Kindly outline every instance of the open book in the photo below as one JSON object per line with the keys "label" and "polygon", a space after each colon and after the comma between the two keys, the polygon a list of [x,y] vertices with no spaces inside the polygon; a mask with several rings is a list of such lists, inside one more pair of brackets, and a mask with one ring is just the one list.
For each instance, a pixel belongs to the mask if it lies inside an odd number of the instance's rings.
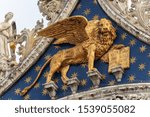
{"label": "open book", "polygon": [[124,69],[131,67],[130,66],[130,48],[128,47],[122,47],[124,48],[112,50],[109,54],[109,65],[108,72],[111,73],[112,73],[112,69],[119,67],[119,66],[123,68]]}

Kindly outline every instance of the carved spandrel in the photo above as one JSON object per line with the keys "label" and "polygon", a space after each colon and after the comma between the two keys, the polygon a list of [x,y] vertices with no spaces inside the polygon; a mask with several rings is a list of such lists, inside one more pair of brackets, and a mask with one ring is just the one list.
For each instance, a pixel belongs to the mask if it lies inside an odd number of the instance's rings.
{"label": "carved spandrel", "polygon": [[139,38],[138,39],[147,43],[148,44],[150,44],[150,19],[150,1],[148,0],[98,0],[99,3],[106,13],[115,21],[121,26],[135,36]]}
{"label": "carved spandrel", "polygon": [[150,13],[149,7],[150,9],[150,4],[149,0],[121,0],[123,1],[119,0],[113,0],[112,4],[116,6],[116,10],[119,10],[124,17],[126,17],[134,23],[132,24],[139,24],[138,28],[139,26],[141,29],[145,28],[149,30],[150,28],[150,23],[149,19]]}
{"label": "carved spandrel", "polygon": [[46,19],[50,21],[49,23],[51,23],[56,20],[59,15],[65,6],[66,2],[65,0],[49,0],[51,1],[43,0],[39,0],[38,3],[39,9],[43,16],[46,16]]}

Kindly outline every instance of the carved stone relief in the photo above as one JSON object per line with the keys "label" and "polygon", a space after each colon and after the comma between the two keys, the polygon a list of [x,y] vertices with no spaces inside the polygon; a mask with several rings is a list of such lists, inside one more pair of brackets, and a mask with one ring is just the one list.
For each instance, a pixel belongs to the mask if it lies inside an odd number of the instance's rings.
{"label": "carved stone relief", "polygon": [[67,0],[39,0],[38,3],[39,9],[43,16],[46,16],[46,19],[50,21],[50,23],[55,21],[56,19],[62,11],[65,6],[67,2]]}
{"label": "carved stone relief", "polygon": [[99,3],[106,13],[121,26],[128,31],[137,37],[141,40],[149,44],[150,44],[150,1],[148,0],[98,0]]}
{"label": "carved stone relief", "polygon": [[0,86],[2,86],[6,81],[6,79],[5,79],[8,75],[11,70],[15,68],[16,62],[15,58],[16,58],[15,54],[16,46],[14,42],[15,42],[16,38],[16,24],[13,20],[12,22],[10,21],[13,17],[13,13],[12,12],[8,12],[5,16],[5,20],[1,23],[0,24]]}
{"label": "carved stone relief", "polygon": [[137,83],[135,84],[130,84],[120,85],[112,86],[101,88],[96,89],[83,92],[74,94],[66,97],[61,98],[60,100],[94,100],[92,99],[99,100],[97,99],[104,100],[150,100],[150,84],[148,83]]}

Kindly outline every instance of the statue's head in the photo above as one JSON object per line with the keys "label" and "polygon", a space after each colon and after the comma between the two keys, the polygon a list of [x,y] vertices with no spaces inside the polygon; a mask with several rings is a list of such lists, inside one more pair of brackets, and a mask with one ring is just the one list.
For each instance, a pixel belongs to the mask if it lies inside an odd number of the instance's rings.
{"label": "statue's head", "polygon": [[9,21],[9,20],[13,18],[13,13],[12,12],[8,12],[5,16],[5,20]]}

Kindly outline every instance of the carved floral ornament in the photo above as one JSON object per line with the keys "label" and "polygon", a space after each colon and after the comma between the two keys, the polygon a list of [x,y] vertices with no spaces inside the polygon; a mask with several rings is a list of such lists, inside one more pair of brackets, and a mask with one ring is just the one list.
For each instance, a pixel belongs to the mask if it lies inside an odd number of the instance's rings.
{"label": "carved floral ornament", "polygon": [[148,44],[150,44],[150,1],[148,0],[98,0],[99,3],[106,13],[115,21],[121,26],[132,34]]}
{"label": "carved floral ornament", "polygon": [[67,2],[67,0],[39,0],[38,3],[39,9],[43,16],[46,16],[46,19],[50,21],[50,22],[54,22],[58,16],[64,8]]}

